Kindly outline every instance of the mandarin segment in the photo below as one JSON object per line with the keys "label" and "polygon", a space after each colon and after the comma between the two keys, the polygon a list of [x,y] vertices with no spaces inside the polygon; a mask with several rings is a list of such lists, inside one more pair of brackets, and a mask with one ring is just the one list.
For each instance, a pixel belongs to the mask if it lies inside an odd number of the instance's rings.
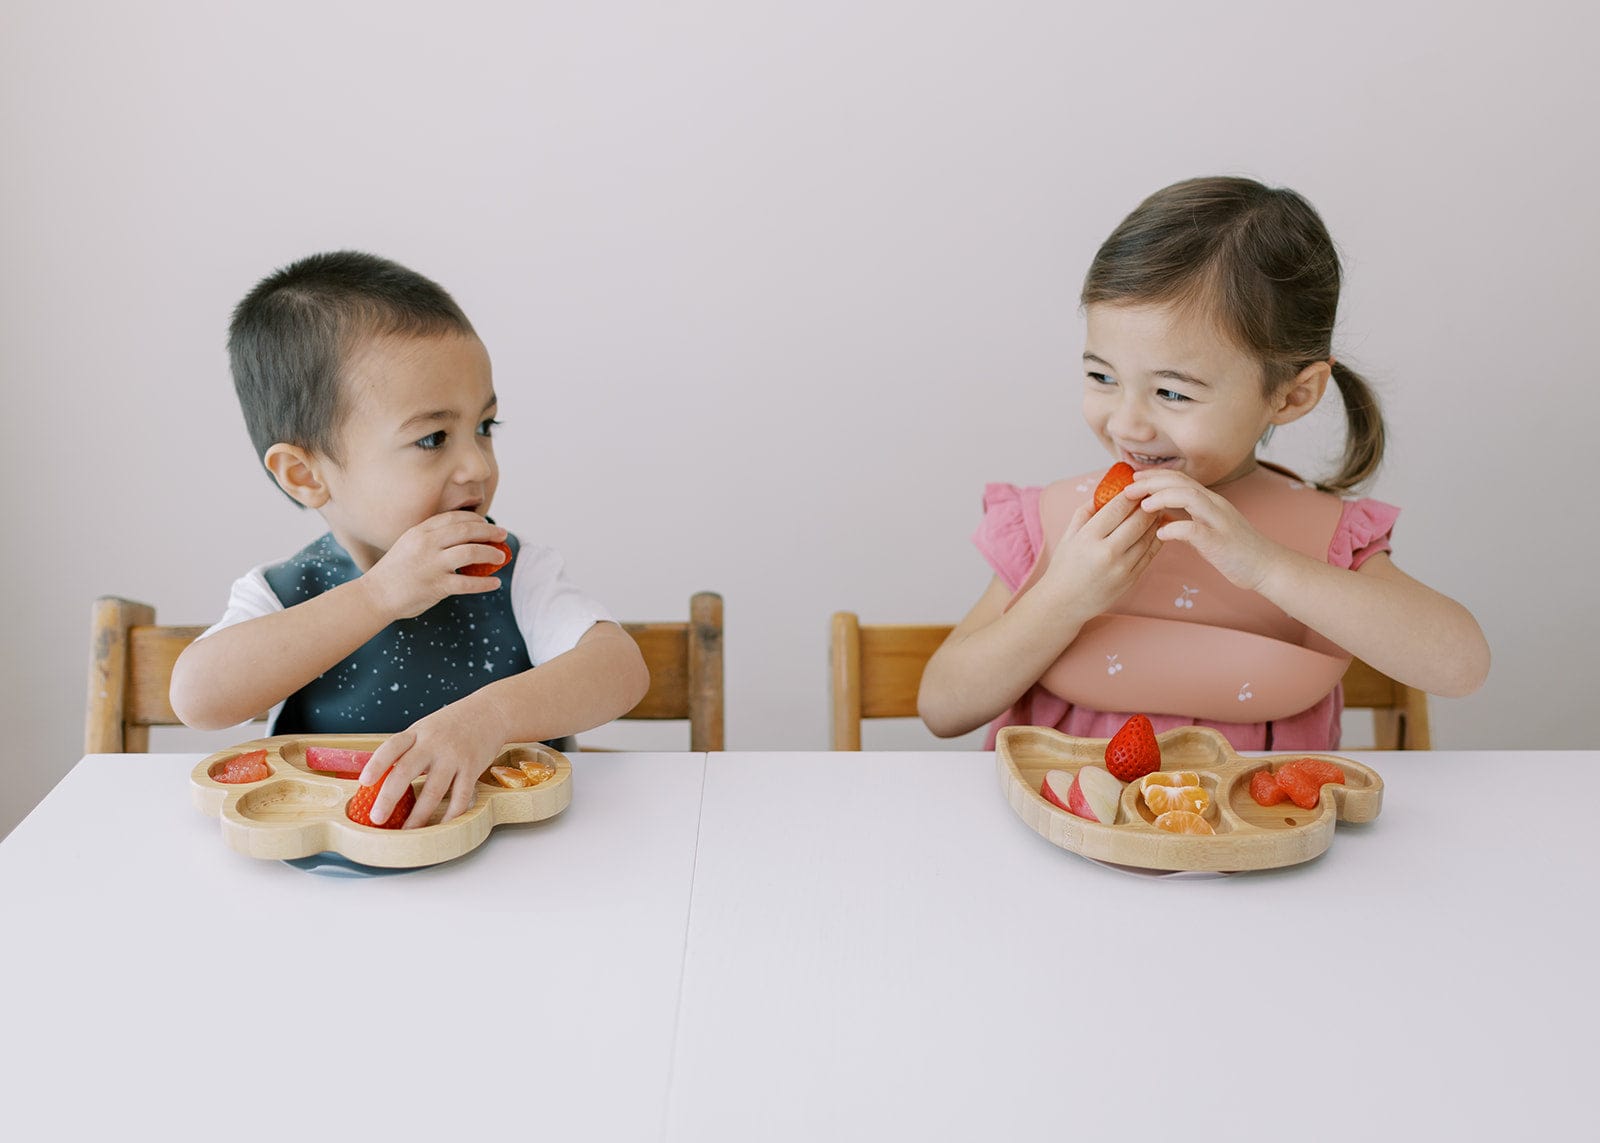
{"label": "mandarin segment", "polygon": [[1153,786],[1170,787],[1201,786],[1200,775],[1194,771],[1158,771],[1141,777],[1141,789],[1146,790]]}
{"label": "mandarin segment", "polygon": [[1158,814],[1179,810],[1200,814],[1210,805],[1210,796],[1200,785],[1189,785],[1178,787],[1157,785],[1146,788],[1143,795],[1146,804],[1153,813]]}
{"label": "mandarin segment", "polygon": [[1156,828],[1173,833],[1199,835],[1213,835],[1215,831],[1210,824],[1199,814],[1184,810],[1172,810],[1158,815],[1153,823]]}
{"label": "mandarin segment", "polygon": [[1279,766],[1274,775],[1278,784],[1296,806],[1302,809],[1310,809],[1316,807],[1320,799],[1321,787],[1325,784],[1344,784],[1344,772],[1335,765],[1314,759],[1299,759]]}
{"label": "mandarin segment", "polygon": [[1251,796],[1260,806],[1272,806],[1284,801],[1288,796],[1271,771],[1263,769],[1252,775],[1249,786]]}

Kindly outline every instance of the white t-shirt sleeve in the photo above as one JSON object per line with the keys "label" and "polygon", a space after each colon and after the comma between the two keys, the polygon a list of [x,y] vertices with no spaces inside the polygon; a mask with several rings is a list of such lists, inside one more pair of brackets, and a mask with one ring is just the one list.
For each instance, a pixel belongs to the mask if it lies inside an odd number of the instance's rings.
{"label": "white t-shirt sleeve", "polygon": [[532,663],[537,666],[574,648],[579,640],[596,622],[615,620],[605,607],[585,594],[566,576],[563,559],[555,549],[522,543],[512,569],[511,594],[513,612]]}
{"label": "white t-shirt sleeve", "polygon": [[234,582],[223,617],[206,630],[199,638],[203,638],[227,627],[285,609],[264,578],[264,571],[267,565],[261,565]]}

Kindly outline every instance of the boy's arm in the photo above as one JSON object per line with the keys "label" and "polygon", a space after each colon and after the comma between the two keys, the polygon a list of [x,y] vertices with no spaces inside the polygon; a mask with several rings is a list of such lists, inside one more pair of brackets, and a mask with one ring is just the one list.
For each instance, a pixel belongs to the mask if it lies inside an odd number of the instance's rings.
{"label": "boy's arm", "polygon": [[422,773],[428,775],[405,826],[423,825],[448,792],[450,799],[446,817],[454,817],[472,804],[474,783],[506,743],[541,741],[591,729],[625,714],[641,701],[649,686],[649,671],[635,642],[615,623],[601,620],[589,628],[572,649],[518,675],[489,684],[426,717],[386,741],[371,757],[360,778],[362,784],[372,784],[394,767],[370,811],[374,821],[385,821],[407,785]]}
{"label": "boy's arm", "polygon": [[364,576],[287,609],[228,626],[188,645],[174,665],[169,696],[175,713],[187,726],[207,730],[232,727],[259,715],[343,660],[379,632],[390,620],[374,599]]}
{"label": "boy's arm", "polygon": [[295,606],[221,629],[187,647],[175,665],[168,695],[175,712],[186,725],[201,729],[220,729],[240,724],[277,704],[348,656],[393,621],[417,615],[447,596],[495,591],[501,584],[497,577],[461,576],[454,569],[476,562],[495,562],[501,554],[488,543],[505,539],[505,529],[465,510],[435,515],[404,532],[389,551],[359,577]]}

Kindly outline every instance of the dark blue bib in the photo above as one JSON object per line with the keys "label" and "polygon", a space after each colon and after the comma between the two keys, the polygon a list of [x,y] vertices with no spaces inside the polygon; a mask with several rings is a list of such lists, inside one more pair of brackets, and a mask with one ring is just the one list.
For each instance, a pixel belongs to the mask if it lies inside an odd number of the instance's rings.
{"label": "dark blue bib", "polygon": [[[272,733],[394,733],[485,685],[527,671],[533,666],[512,609],[509,571],[493,593],[449,596],[421,615],[391,623],[357,650],[286,700]],[[329,532],[286,561],[265,569],[264,578],[286,609],[359,577],[355,562]],[[507,536],[514,562],[520,545],[515,537]]]}

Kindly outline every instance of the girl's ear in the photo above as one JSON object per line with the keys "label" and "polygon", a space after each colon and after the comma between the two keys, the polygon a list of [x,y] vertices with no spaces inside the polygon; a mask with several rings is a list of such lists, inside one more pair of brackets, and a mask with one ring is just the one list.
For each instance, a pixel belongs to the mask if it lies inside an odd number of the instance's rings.
{"label": "girl's ear", "polygon": [[1273,398],[1273,411],[1269,422],[1273,425],[1283,425],[1299,419],[1314,409],[1321,399],[1331,378],[1332,367],[1329,361],[1323,360],[1309,365],[1298,374]]}
{"label": "girl's ear", "polygon": [[330,500],[330,494],[316,458],[300,447],[280,442],[271,446],[263,458],[263,463],[279,485],[291,498],[308,508],[319,509]]}

